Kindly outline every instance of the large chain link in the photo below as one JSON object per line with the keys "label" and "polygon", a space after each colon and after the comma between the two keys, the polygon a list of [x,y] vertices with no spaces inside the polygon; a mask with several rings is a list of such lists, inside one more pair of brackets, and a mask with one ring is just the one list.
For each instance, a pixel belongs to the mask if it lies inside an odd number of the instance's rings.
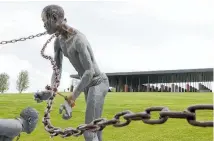
{"label": "large chain link", "polygon": [[[2,41],[1,40],[0,45],[4,45],[10,43],[15,43],[19,41],[26,41],[28,39],[32,39],[36,37],[40,37],[46,34],[47,34],[46,30],[45,32],[36,34],[37,35],[31,35],[27,37],[23,37],[18,39],[15,39],[7,41]],[[20,134],[19,134],[16,139],[16,141],[18,141],[20,138]]]}
{"label": "large chain link", "polygon": [[[146,124],[161,124],[165,123],[168,119],[169,118],[177,118],[186,119],[190,125],[202,127],[213,127],[213,122],[211,121],[201,122],[196,120],[196,116],[195,111],[203,109],[204,110],[213,110],[214,106],[214,105],[197,105],[189,106],[186,110],[181,112],[171,111],[166,107],[150,107],[146,109],[142,112],[137,113],[133,113],[133,112],[128,110],[117,113],[111,120],[107,120],[106,118],[101,118],[93,120],[91,123],[87,124],[82,124],[80,125],[76,128],[70,127],[66,128],[63,130],[59,127],[55,127],[51,124],[50,119],[50,113],[52,108],[52,104],[55,97],[57,93],[57,89],[59,85],[60,80],[59,79],[59,71],[56,65],[56,63],[51,56],[44,55],[44,51],[47,45],[56,35],[54,34],[48,40],[44,45],[41,51],[41,55],[46,59],[50,60],[52,65],[53,65],[53,69],[55,73],[55,82],[56,82],[53,88],[53,93],[52,97],[48,100],[47,105],[47,107],[44,114],[43,121],[43,122],[45,129],[50,135],[52,137],[60,135],[63,138],[71,136],[75,136],[76,137],[81,135],[86,131],[96,132],[102,130],[106,127],[110,125],[112,125],[115,127],[123,127],[128,125],[133,121],[141,120],[142,121]],[[154,111],[160,111],[159,115],[160,115],[159,119],[153,120],[155,119],[152,120],[151,116],[151,112],[153,112]],[[120,121],[121,116],[122,117],[126,120],[124,122]]]}
{"label": "large chain link", "polygon": [[18,39],[15,39],[7,41],[2,41],[1,40],[0,45],[2,45],[10,43],[15,43],[19,41],[26,41],[28,39],[33,39],[33,38],[42,36],[46,34],[47,34],[46,30],[45,32],[36,34],[37,35],[31,35],[27,37],[23,37]]}
{"label": "large chain link", "polygon": [[[196,115],[195,111],[198,110],[212,110],[214,109],[214,105],[197,105],[189,106],[186,110],[181,112],[171,111],[166,107],[150,107],[146,109],[142,112],[137,113],[133,113],[133,112],[128,110],[117,113],[113,118],[113,119],[108,120],[105,118],[101,118],[93,120],[91,123],[87,124],[82,124],[75,128],[70,127],[66,128],[63,130],[59,127],[55,127],[51,124],[50,119],[50,113],[52,109],[52,107],[53,101],[57,93],[57,89],[59,85],[60,80],[59,79],[59,71],[53,58],[44,54],[45,49],[52,39],[57,36],[57,34],[53,34],[47,41],[43,46],[41,53],[42,57],[51,61],[51,64],[55,73],[55,84],[53,87],[53,94],[47,102],[47,106],[44,114],[43,121],[43,122],[45,129],[50,135],[52,137],[60,135],[61,137],[66,138],[64,137],[74,136],[76,137],[82,135],[85,131],[89,131],[94,132],[101,131],[106,127],[112,125],[115,127],[123,127],[129,125],[132,121],[136,121],[140,120],[144,122],[146,124],[161,124],[165,123],[168,119],[169,118],[175,118],[186,119],[189,124],[193,126],[204,127],[213,127],[214,124],[213,121],[206,121],[202,122],[196,120]],[[18,41],[24,41],[28,39],[32,39],[47,34],[47,32],[43,32],[36,35],[32,35],[28,37],[24,38],[16,39],[8,41],[4,41],[0,42],[0,46],[1,45],[9,43],[14,43]],[[151,118],[151,112],[155,112],[153,111],[159,111],[159,119],[153,120]],[[120,119],[122,116],[125,120],[123,123]],[[20,134],[17,139],[18,140],[20,136]]]}

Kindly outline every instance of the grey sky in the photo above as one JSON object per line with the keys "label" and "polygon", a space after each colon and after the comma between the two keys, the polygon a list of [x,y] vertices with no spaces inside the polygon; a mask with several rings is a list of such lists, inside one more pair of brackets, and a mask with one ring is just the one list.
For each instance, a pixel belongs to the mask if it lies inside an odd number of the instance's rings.
{"label": "grey sky", "polygon": [[[46,5],[53,4],[58,4],[63,7],[69,24],[73,27],[79,30],[86,35],[93,49],[97,61],[102,71],[106,72],[129,71],[139,71],[156,70],[177,69],[200,68],[214,67],[212,62],[214,39],[214,10],[213,8],[214,4],[213,0],[160,0],[143,0],[145,1],[107,2],[71,2],[1,2],[0,7],[0,16],[2,20],[0,24],[0,40],[8,40],[16,38],[28,36],[32,34],[36,34],[44,31],[41,19],[41,11]],[[42,37],[17,43],[0,46],[0,72],[7,72],[11,77],[10,91],[15,91],[15,82],[19,71],[26,68],[30,73],[30,80],[31,84],[28,91],[43,90],[45,85],[50,84],[50,78],[52,73],[52,69],[49,61],[42,58],[40,54],[40,50],[45,42],[49,37],[49,35]],[[60,89],[67,88],[70,84],[69,74],[76,74],[76,72],[67,59],[68,58],[64,58],[63,67],[63,74]],[[46,50],[46,53],[53,56],[53,47],[51,42]]]}

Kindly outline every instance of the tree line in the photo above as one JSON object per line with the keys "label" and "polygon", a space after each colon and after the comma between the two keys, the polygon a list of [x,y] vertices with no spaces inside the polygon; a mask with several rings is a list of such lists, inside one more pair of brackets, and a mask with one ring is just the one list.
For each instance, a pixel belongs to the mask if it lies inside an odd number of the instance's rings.
{"label": "tree line", "polygon": [[[16,88],[19,93],[21,93],[29,88],[29,75],[28,71],[24,70],[23,70],[21,71],[20,71],[17,77],[16,84]],[[0,74],[0,93],[4,93],[9,90],[10,82],[9,83],[10,78],[8,74],[4,72]]]}

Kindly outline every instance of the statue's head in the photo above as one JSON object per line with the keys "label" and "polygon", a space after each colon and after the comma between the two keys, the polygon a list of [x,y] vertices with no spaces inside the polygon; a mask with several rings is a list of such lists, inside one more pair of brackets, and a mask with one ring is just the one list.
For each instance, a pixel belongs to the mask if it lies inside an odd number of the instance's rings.
{"label": "statue's head", "polygon": [[64,12],[63,8],[57,5],[49,5],[45,7],[42,12],[42,20],[44,23],[44,27],[47,31],[48,34],[52,34],[56,32],[59,28],[59,26],[64,20]]}
{"label": "statue's head", "polygon": [[39,116],[39,115],[38,111],[33,108],[29,107],[25,108],[25,109],[21,111],[20,116],[21,120],[22,119],[24,131],[25,132],[29,134],[35,129],[38,122]]}

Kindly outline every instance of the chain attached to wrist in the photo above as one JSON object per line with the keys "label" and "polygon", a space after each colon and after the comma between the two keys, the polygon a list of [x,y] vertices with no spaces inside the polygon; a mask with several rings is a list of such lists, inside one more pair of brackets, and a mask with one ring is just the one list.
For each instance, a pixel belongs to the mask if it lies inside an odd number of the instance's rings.
{"label": "chain attached to wrist", "polygon": [[70,98],[67,97],[69,96],[65,96],[65,99],[71,107],[74,107],[75,105],[75,101]]}
{"label": "chain attached to wrist", "polygon": [[[75,105],[75,101],[70,98],[70,96],[68,99],[68,96],[64,96],[64,95],[58,92],[56,93],[61,96],[68,102],[71,107],[74,107]],[[48,85],[44,88],[47,90],[52,90],[52,88]]]}

